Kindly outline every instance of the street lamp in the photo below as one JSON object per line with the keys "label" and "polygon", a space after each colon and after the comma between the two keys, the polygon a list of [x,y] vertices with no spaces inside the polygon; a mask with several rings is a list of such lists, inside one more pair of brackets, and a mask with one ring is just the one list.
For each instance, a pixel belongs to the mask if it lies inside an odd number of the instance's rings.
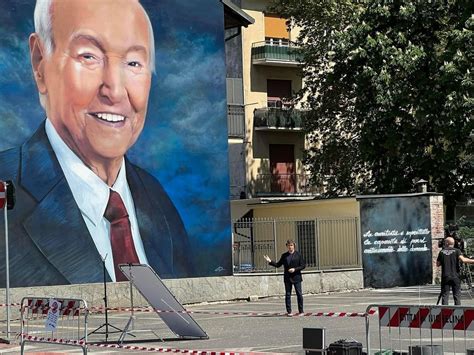
{"label": "street lamp", "polygon": [[426,193],[428,189],[428,181],[424,180],[425,179],[420,179],[415,183],[416,189],[417,187],[417,192]]}

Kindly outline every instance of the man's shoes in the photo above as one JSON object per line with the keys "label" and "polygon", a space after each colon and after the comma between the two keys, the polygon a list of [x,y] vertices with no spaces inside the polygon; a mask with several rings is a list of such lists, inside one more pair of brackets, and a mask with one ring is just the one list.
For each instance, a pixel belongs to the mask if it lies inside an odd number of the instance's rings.
{"label": "man's shoes", "polygon": [[287,312],[287,317],[293,317],[293,313],[289,312],[288,314]]}

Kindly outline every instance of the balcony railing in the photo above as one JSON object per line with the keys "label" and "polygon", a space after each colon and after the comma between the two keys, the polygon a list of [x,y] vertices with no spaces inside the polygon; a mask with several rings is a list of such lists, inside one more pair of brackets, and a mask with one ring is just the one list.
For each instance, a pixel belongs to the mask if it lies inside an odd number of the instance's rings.
{"label": "balcony railing", "polygon": [[297,66],[301,61],[301,56],[298,52],[298,47],[288,40],[276,39],[272,39],[254,43],[252,45],[252,64],[285,66]]}
{"label": "balcony railing", "polygon": [[301,130],[304,117],[306,111],[295,109],[273,108],[260,108],[254,110],[254,126],[258,129],[278,129],[297,130]]}
{"label": "balcony railing", "polygon": [[316,187],[310,185],[310,174],[298,174],[294,173],[284,174],[268,174],[258,174],[254,184],[254,194],[258,196],[267,195],[313,195],[322,192]]}
{"label": "balcony railing", "polygon": [[227,117],[228,119],[228,136],[233,137],[244,138],[245,134],[245,120],[244,105],[228,105]]}

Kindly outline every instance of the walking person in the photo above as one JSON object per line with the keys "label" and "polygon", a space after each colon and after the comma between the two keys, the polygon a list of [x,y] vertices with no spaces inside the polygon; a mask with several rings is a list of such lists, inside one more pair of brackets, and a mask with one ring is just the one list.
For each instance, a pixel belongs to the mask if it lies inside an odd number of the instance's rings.
{"label": "walking person", "polygon": [[451,237],[447,237],[445,240],[445,246],[438,255],[437,262],[437,266],[442,268],[441,287],[441,291],[442,305],[448,305],[448,303],[450,288],[452,291],[455,305],[461,305],[461,294],[460,261],[469,264],[474,264],[474,260],[463,256],[461,250],[455,247],[455,240]]}
{"label": "walking person", "polygon": [[279,261],[275,262],[270,259],[268,255],[264,255],[265,260],[271,265],[277,268],[283,265],[284,267],[285,302],[287,315],[292,317],[291,300],[292,287],[294,286],[297,297],[298,307],[298,313],[304,313],[303,307],[302,282],[302,277],[301,272],[306,266],[305,262],[301,254],[295,250],[296,243],[292,240],[287,240],[286,245],[288,251],[282,254]]}

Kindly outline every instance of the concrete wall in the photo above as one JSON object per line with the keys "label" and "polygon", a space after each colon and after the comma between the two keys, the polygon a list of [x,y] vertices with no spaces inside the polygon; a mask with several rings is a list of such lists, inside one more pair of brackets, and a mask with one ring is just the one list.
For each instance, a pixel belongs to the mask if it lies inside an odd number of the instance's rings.
{"label": "concrete wall", "polygon": [[[257,218],[313,218],[317,217],[322,218],[328,217],[332,218],[351,217],[360,217],[359,204],[354,197],[348,197],[346,198],[324,199],[303,201],[281,202],[269,204],[262,204],[252,206],[254,210],[254,217]],[[233,207],[231,204],[231,211]]]}
{"label": "concrete wall", "polygon": [[440,283],[441,275],[441,268],[436,267],[436,261],[440,250],[439,243],[444,237],[444,217],[443,200],[443,196],[430,196],[431,229],[432,243],[432,259],[433,277],[432,279],[433,283]]}
{"label": "concrete wall", "polygon": [[360,218],[359,202],[353,197],[343,197],[345,198],[323,199],[314,199],[285,202],[281,201],[270,203],[264,199],[257,198],[242,200],[235,200],[231,201],[231,219],[235,220],[241,217],[250,210],[254,210],[254,218],[299,218],[303,219],[312,218],[334,218],[355,217]]}
{"label": "concrete wall", "polygon": [[[240,299],[284,295],[283,277],[281,272],[273,274],[255,274],[220,277],[194,278],[165,280],[166,285],[180,302],[184,304],[221,301],[228,301]],[[304,273],[303,289],[304,293],[317,293],[346,290],[355,290],[363,288],[363,278],[361,269],[348,269],[348,270],[308,272]],[[98,306],[103,306],[103,284],[97,284],[17,288],[10,290],[10,303],[20,302],[23,296],[40,296],[80,298],[85,299],[89,307]],[[109,307],[130,307],[130,302],[129,282],[107,283],[108,299]],[[147,302],[134,289],[134,306],[148,306]],[[0,289],[0,302],[3,303],[5,299],[5,289]],[[0,314],[4,313],[5,307],[0,308]]]}
{"label": "concrete wall", "polygon": [[230,199],[232,200],[239,199],[241,191],[246,191],[246,176],[245,153],[245,143],[243,143],[242,139],[228,139],[229,159],[229,168],[230,190]]}

